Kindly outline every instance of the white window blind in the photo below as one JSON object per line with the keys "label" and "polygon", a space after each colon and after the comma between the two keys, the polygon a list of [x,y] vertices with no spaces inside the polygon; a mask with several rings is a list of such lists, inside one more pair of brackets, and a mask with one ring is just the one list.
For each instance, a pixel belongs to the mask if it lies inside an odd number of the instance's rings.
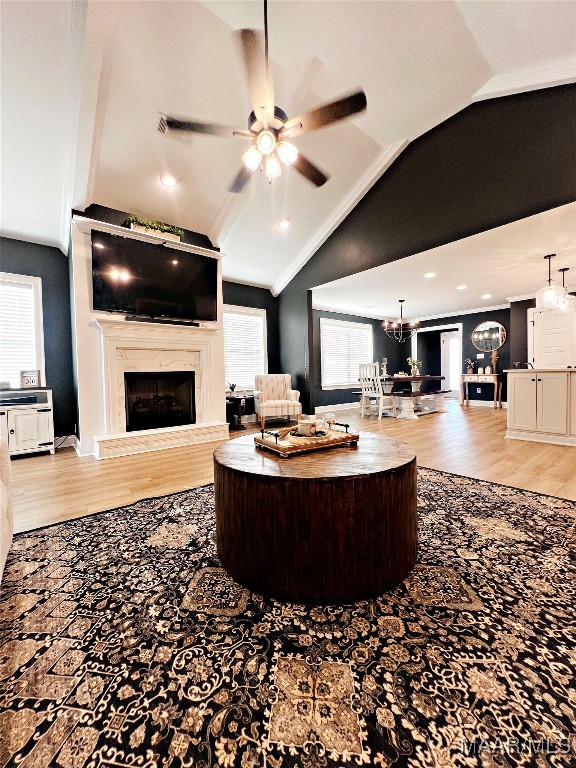
{"label": "white window blind", "polygon": [[3,272],[0,276],[0,381],[10,381],[11,387],[21,387],[20,374],[22,370],[43,370],[43,364],[41,303],[39,278],[14,275]]}
{"label": "white window blind", "polygon": [[227,387],[232,382],[240,389],[254,389],[256,376],[267,372],[266,311],[240,307],[225,306],[223,313],[224,348],[225,366],[225,383]]}
{"label": "white window blind", "polygon": [[335,387],[357,387],[359,376],[359,364],[373,361],[373,348],[372,325],[368,324],[338,321],[327,318],[321,318],[320,322],[321,336],[321,357],[322,387],[326,388]]}

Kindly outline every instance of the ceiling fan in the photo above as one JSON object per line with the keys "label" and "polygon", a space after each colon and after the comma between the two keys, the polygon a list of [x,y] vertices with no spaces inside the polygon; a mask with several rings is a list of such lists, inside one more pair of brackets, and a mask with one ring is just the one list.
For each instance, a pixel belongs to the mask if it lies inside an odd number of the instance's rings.
{"label": "ceiling fan", "polygon": [[164,133],[176,131],[224,136],[237,136],[250,141],[250,146],[242,158],[244,164],[229,188],[230,192],[238,193],[242,190],[257,168],[261,167],[270,181],[281,174],[282,163],[291,166],[316,187],[320,187],[330,178],[302,154],[290,140],[306,132],[317,130],[367,109],[366,94],[361,90],[350,95],[320,106],[299,116],[289,119],[286,113],[275,104],[268,63],[268,37],[267,0],[264,0],[264,38],[259,31],[248,29],[239,30],[237,34],[242,54],[253,110],[248,117],[248,130],[239,130],[226,126],[167,116],[162,119],[165,124]]}

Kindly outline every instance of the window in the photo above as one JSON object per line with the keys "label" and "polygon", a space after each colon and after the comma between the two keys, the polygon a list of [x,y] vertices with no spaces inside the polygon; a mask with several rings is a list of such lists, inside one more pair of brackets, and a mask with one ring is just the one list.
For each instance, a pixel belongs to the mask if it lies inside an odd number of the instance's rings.
{"label": "window", "polygon": [[25,276],[1,272],[0,277],[0,381],[9,381],[11,387],[21,387],[20,374],[22,370],[40,370],[41,383],[45,382],[42,318],[41,278]]}
{"label": "window", "polygon": [[225,384],[235,383],[239,389],[255,389],[255,376],[267,373],[267,346],[266,311],[258,309],[225,305],[223,312],[224,351],[225,365]]}
{"label": "window", "polygon": [[373,361],[373,348],[372,325],[320,318],[322,388],[327,389],[358,387],[359,371],[359,364]]}

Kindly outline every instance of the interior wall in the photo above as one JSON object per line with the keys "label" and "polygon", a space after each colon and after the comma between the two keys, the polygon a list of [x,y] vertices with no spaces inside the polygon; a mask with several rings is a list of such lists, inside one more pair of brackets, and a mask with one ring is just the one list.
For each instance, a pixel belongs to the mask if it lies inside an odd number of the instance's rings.
{"label": "interior wall", "polygon": [[441,375],[441,340],[440,336],[443,331],[437,330],[419,334],[417,340],[417,358],[423,362],[419,372],[426,375]]}
{"label": "interior wall", "polygon": [[[421,328],[453,324],[462,323],[462,373],[466,373],[466,365],[463,361],[468,358],[476,361],[478,367],[484,367],[491,364],[491,352],[484,352],[484,358],[478,359],[479,352],[472,343],[472,334],[477,325],[485,321],[489,320],[501,323],[507,331],[507,338],[502,348],[498,351],[499,359],[496,372],[501,374],[505,370],[510,368],[510,310],[506,308],[498,310],[487,311],[435,319],[421,322]],[[472,385],[469,388],[470,400],[493,400],[493,388],[489,385],[478,385],[482,392],[476,393],[476,386]],[[502,392],[502,400],[507,401],[506,374],[502,378],[503,385]],[[428,333],[422,335],[428,336]]]}
{"label": "interior wall", "polygon": [[251,286],[227,281],[223,281],[223,303],[235,306],[241,306],[266,310],[268,369],[268,373],[282,373],[280,366],[279,331],[279,299],[273,296],[268,289]]}
{"label": "interior wall", "polygon": [[535,307],[536,303],[535,299],[530,299],[521,301],[511,302],[510,309],[510,358],[511,362],[528,362],[528,325],[527,310]]}
{"label": "interior wall", "polygon": [[55,435],[61,437],[73,434],[77,416],[73,377],[70,303],[68,261],[65,255],[57,248],[1,237],[0,242],[0,271],[37,277],[42,279],[43,324],[46,377],[46,386],[53,388],[53,407]]}
{"label": "interior wall", "polygon": [[309,382],[304,349],[316,343],[308,338],[305,292],[313,287],[520,219],[576,200],[576,176],[573,172],[576,141],[576,85],[566,85],[475,103],[411,143],[282,292],[280,296],[280,337],[282,366],[301,383],[302,398],[306,412],[313,410],[316,389]]}
{"label": "interior wall", "polygon": [[373,329],[373,360],[367,362],[378,361],[382,367],[383,357],[387,358],[387,369],[389,373],[407,369],[406,357],[410,355],[410,344],[398,342],[389,338],[385,333],[382,327],[382,321],[359,316],[330,312],[322,310],[313,310],[314,370],[318,372],[314,385],[314,397],[315,407],[358,402],[358,395],[353,395],[352,392],[359,389],[359,383],[353,387],[346,389],[323,390],[321,384],[321,347],[320,324],[321,318],[327,318],[349,322],[371,324]]}

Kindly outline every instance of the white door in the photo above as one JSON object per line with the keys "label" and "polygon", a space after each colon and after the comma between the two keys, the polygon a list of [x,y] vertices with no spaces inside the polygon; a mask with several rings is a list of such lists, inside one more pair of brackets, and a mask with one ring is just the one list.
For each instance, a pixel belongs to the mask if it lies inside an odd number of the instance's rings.
{"label": "white door", "polygon": [[459,397],[461,369],[461,348],[460,335],[458,331],[454,330],[440,333],[441,349],[441,375],[444,376],[444,380],[441,384],[441,388],[451,392],[446,397]]}
{"label": "white door", "polygon": [[563,367],[576,364],[576,360],[573,360],[574,350],[574,322],[575,313],[571,312],[562,313],[542,312],[535,312],[533,316],[534,324],[534,368],[550,368]]}

